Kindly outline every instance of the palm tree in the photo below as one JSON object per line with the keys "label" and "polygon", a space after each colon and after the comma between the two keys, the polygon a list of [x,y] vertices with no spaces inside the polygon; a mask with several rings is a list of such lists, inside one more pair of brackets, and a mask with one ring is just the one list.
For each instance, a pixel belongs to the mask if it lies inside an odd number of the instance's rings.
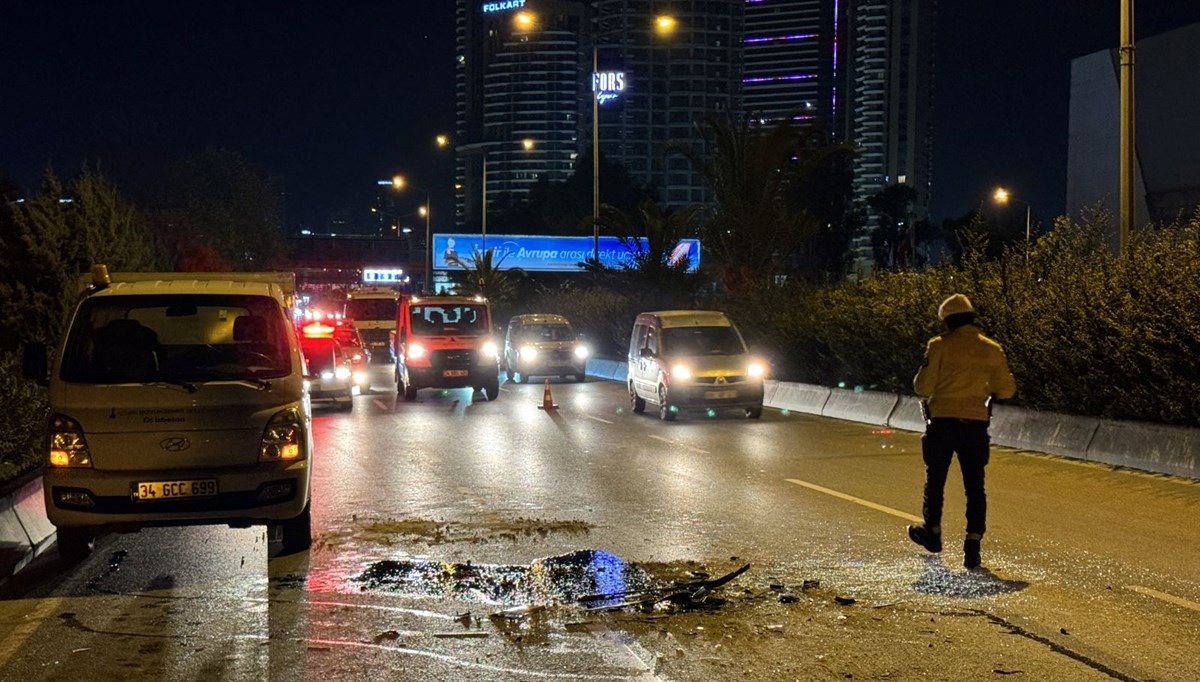
{"label": "palm tree", "polygon": [[755,127],[750,116],[737,117],[728,114],[707,116],[700,124],[700,145],[673,148],[686,157],[712,193],[715,201],[704,231],[704,244],[720,267],[722,279],[728,289],[736,289],[754,280],[777,273],[785,260],[821,226],[820,219],[805,209],[797,197],[804,184],[825,168],[832,155],[850,154],[848,147],[829,143],[820,133],[798,130],[786,119],[770,127]]}
{"label": "palm tree", "polygon": [[682,240],[696,234],[704,207],[696,205],[665,213],[653,200],[647,199],[638,204],[636,216],[630,216],[615,207],[607,205],[602,206],[600,220],[602,227],[614,233],[631,256],[628,262],[622,265],[622,269],[635,274],[647,283],[662,289],[680,290],[692,288],[695,278],[689,271],[695,261],[696,254],[678,253],[678,246]]}
{"label": "palm tree", "polygon": [[460,293],[483,296],[494,302],[506,301],[514,296],[516,288],[515,278],[524,272],[517,268],[501,269],[502,262],[507,258],[506,254],[495,260],[495,248],[489,248],[482,252],[474,247],[472,256],[465,258],[455,255],[446,259],[448,263],[462,268],[467,274],[467,281],[458,287]]}

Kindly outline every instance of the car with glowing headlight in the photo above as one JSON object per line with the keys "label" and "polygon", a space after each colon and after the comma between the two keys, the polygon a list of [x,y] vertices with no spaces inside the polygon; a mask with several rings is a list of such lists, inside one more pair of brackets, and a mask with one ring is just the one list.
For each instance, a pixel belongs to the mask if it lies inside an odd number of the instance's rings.
{"label": "car with glowing headlight", "polygon": [[[372,374],[370,366],[371,353],[367,348],[359,330],[349,321],[343,319],[335,321],[334,325],[333,338],[340,344],[350,363],[354,385],[358,387],[361,393],[366,393],[370,391],[371,378]],[[384,348],[383,352],[390,355],[390,350]]]}
{"label": "car with glowing headlight", "polygon": [[301,331],[301,347],[307,366],[307,373],[310,378],[310,398],[313,403],[330,403],[341,411],[350,412],[353,408],[353,390],[355,386],[351,359],[344,351],[341,345],[333,336],[336,327],[319,322],[304,326]]}
{"label": "car with glowing headlight", "polygon": [[490,305],[484,297],[454,296],[423,296],[401,295],[395,336],[396,374],[397,393],[409,401],[416,400],[419,389],[469,387],[485,393],[489,401],[499,397],[499,352],[492,334],[492,319]]}
{"label": "car with glowing headlight", "polygon": [[39,343],[25,344],[23,375],[50,388],[43,479],[46,515],[57,528],[58,553],[72,562],[87,557],[99,532],[197,524],[267,525],[281,529],[285,552],[304,550],[311,542],[309,462],[312,456],[311,409],[299,339],[289,313],[295,283],[292,273],[111,273],[95,265],[90,282],[81,280],[81,296],[55,354]]}
{"label": "car with glowing headlight", "polygon": [[586,365],[589,349],[579,338],[565,317],[551,314],[525,314],[512,317],[507,327],[504,348],[504,366],[508,376],[518,383],[524,382],[535,376],[558,376],[562,378],[573,377],[576,382],[585,381]]}
{"label": "car with glowing headlight", "polygon": [[766,363],[750,354],[739,331],[725,314],[718,311],[678,310],[641,313],[637,316],[632,333],[628,354],[628,390],[631,407],[635,413],[643,413],[649,402],[657,406],[661,420],[671,421],[682,410],[741,409],[748,418],[760,419],[763,408],[763,381],[766,371]]}

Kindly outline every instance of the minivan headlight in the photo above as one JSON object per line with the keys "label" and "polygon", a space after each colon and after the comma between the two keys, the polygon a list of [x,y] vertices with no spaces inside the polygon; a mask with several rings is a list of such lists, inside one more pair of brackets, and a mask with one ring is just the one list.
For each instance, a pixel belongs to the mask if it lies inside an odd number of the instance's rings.
{"label": "minivan headlight", "polygon": [[92,467],[90,452],[85,439],[82,428],[77,421],[63,415],[53,415],[50,419],[48,433],[49,446],[48,450],[48,462],[51,467],[58,468],[88,468]]}
{"label": "minivan headlight", "polygon": [[265,461],[296,460],[304,458],[304,422],[297,412],[291,408],[275,414],[269,421],[264,431],[260,448],[259,461]]}
{"label": "minivan headlight", "polygon": [[762,378],[765,374],[765,367],[760,363],[755,362],[750,364],[747,369],[747,374],[752,378]]}
{"label": "minivan headlight", "polygon": [[687,366],[680,364],[672,367],[671,376],[676,379],[683,380],[691,378],[692,374],[690,370]]}
{"label": "minivan headlight", "polygon": [[586,359],[589,354],[588,347],[581,345],[575,347],[574,352],[575,356],[581,359]]}
{"label": "minivan headlight", "polygon": [[534,347],[530,346],[525,346],[520,349],[520,356],[522,360],[530,361],[536,358],[538,354],[538,350]]}

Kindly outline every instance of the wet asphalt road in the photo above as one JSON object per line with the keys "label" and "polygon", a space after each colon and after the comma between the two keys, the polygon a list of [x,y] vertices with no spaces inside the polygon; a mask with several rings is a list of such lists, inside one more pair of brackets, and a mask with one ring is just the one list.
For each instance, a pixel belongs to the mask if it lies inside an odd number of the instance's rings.
{"label": "wet asphalt road", "polygon": [[[840,595],[909,613],[970,614],[958,640],[925,663],[904,640],[858,643],[852,626],[822,646],[853,669],[879,670],[853,656],[857,647],[895,663],[880,679],[994,679],[1018,669],[1029,679],[1200,680],[1200,544],[1196,530],[1200,484],[998,449],[988,469],[989,525],[982,572],[963,572],[958,537],[963,511],[961,488],[953,471],[947,488],[946,549],[939,558],[925,555],[905,537],[906,517],[920,513],[919,436],[772,410],[755,422],[734,414],[685,416],[673,424],[629,412],[621,385],[592,381],[552,385],[558,411],[539,411],[543,386],[507,383],[494,403],[462,391],[422,391],[418,403],[397,402],[390,389],[358,397],[353,414],[320,413],[315,423],[313,550],[285,557],[262,529],[182,528],[104,537],[88,562],[71,567],[45,555],[5,590],[0,606],[0,679],[408,679],[419,680],[660,679],[816,679],[740,652],[738,637],[707,651],[707,669],[663,661],[654,636],[583,612],[573,601],[588,592],[614,592],[653,579],[644,571],[702,565],[715,572],[750,563],[753,568],[736,583],[750,587],[817,579]],[[488,616],[527,604],[550,605],[546,611]],[[785,650],[799,659],[809,656],[803,636]],[[753,610],[728,608],[728,617],[753,621]],[[832,680],[847,674],[822,662]]]}

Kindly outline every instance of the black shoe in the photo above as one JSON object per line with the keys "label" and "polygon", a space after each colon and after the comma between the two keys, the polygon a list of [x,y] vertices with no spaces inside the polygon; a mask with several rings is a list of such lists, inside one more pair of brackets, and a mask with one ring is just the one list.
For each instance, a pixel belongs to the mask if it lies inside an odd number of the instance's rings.
{"label": "black shoe", "polygon": [[964,566],[968,569],[973,569],[977,568],[981,565],[980,544],[980,540],[967,538],[964,542]]}
{"label": "black shoe", "polygon": [[938,553],[942,551],[942,543],[940,533],[933,532],[924,526],[910,525],[907,528],[910,539],[915,543],[921,546],[931,553]]}

